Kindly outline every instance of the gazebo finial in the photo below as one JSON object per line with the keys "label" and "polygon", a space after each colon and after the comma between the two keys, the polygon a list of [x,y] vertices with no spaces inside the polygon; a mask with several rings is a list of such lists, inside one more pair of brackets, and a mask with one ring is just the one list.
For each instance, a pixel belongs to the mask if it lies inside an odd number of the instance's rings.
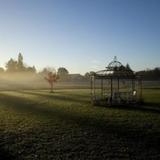
{"label": "gazebo finial", "polygon": [[117,61],[117,56],[114,56],[113,62],[114,60],[114,62]]}

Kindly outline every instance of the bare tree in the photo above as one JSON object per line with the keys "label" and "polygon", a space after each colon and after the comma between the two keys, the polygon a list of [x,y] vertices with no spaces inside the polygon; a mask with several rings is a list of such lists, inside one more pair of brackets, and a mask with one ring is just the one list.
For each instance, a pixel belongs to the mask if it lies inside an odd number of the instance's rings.
{"label": "bare tree", "polygon": [[50,91],[52,94],[53,90],[53,85],[56,81],[57,82],[58,77],[57,77],[56,73],[50,72],[48,72],[48,74],[45,78],[48,82],[50,86]]}

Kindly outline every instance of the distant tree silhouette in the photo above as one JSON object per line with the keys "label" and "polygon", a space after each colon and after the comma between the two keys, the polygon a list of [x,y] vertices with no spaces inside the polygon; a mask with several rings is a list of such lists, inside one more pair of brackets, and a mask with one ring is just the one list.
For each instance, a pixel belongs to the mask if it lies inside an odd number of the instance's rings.
{"label": "distant tree silhouette", "polygon": [[10,72],[14,72],[17,71],[17,61],[11,58],[6,64],[6,71]]}
{"label": "distant tree silhouette", "polygon": [[26,71],[32,73],[36,73],[36,69],[34,65],[33,67],[27,67]]}
{"label": "distant tree silhouette", "polygon": [[24,71],[25,69],[25,67],[23,63],[23,57],[21,53],[20,52],[18,56],[17,69],[19,71]]}
{"label": "distant tree silhouette", "polygon": [[149,70],[145,70],[136,72],[136,74],[141,76],[143,80],[160,80],[160,68],[157,67],[151,70],[147,69]]}
{"label": "distant tree silhouette", "polygon": [[96,73],[94,71],[89,71],[91,72],[88,74],[93,75]]}
{"label": "distant tree silhouette", "polygon": [[36,69],[35,66],[31,67],[29,66],[25,66],[23,60],[23,56],[20,52],[18,55],[18,60],[15,60],[11,58],[6,64],[6,71],[9,72],[29,72],[36,73]]}
{"label": "distant tree silhouette", "polygon": [[90,78],[90,73],[88,72],[86,72],[84,76],[87,80],[88,79]]}
{"label": "distant tree silhouette", "polygon": [[69,76],[68,78],[69,73],[67,69],[63,67],[59,67],[57,71],[57,74],[59,78],[61,81],[66,80],[69,78]]}
{"label": "distant tree silhouette", "polygon": [[57,74],[61,76],[61,75],[64,76],[69,74],[68,70],[66,68],[62,67],[58,68]]}
{"label": "distant tree silhouette", "polygon": [[126,69],[130,71],[131,71],[131,68],[129,64],[127,62],[126,66]]}

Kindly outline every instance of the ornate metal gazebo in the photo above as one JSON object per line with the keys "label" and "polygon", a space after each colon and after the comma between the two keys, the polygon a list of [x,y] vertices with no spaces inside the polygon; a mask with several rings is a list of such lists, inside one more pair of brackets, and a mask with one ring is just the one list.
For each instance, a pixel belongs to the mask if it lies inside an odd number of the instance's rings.
{"label": "ornate metal gazebo", "polygon": [[123,105],[134,104],[138,103],[142,101],[142,81],[140,77],[136,76],[136,75],[127,64],[126,66],[122,65],[119,61],[118,62],[116,57],[114,57],[114,60],[109,63],[105,70],[98,71],[91,74],[91,100],[94,105]]}

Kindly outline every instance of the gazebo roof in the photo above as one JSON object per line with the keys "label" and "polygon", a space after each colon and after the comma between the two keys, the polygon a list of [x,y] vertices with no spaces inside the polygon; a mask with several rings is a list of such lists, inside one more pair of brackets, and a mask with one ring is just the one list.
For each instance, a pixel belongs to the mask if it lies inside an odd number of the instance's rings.
{"label": "gazebo roof", "polygon": [[123,66],[121,62],[117,61],[117,59],[118,58],[114,57],[113,61],[111,61],[108,65],[105,70],[101,70],[94,73],[94,77],[95,76],[98,78],[122,78],[126,79],[135,78],[135,74],[134,73],[130,68],[129,66],[127,67],[124,66],[124,64]]}

